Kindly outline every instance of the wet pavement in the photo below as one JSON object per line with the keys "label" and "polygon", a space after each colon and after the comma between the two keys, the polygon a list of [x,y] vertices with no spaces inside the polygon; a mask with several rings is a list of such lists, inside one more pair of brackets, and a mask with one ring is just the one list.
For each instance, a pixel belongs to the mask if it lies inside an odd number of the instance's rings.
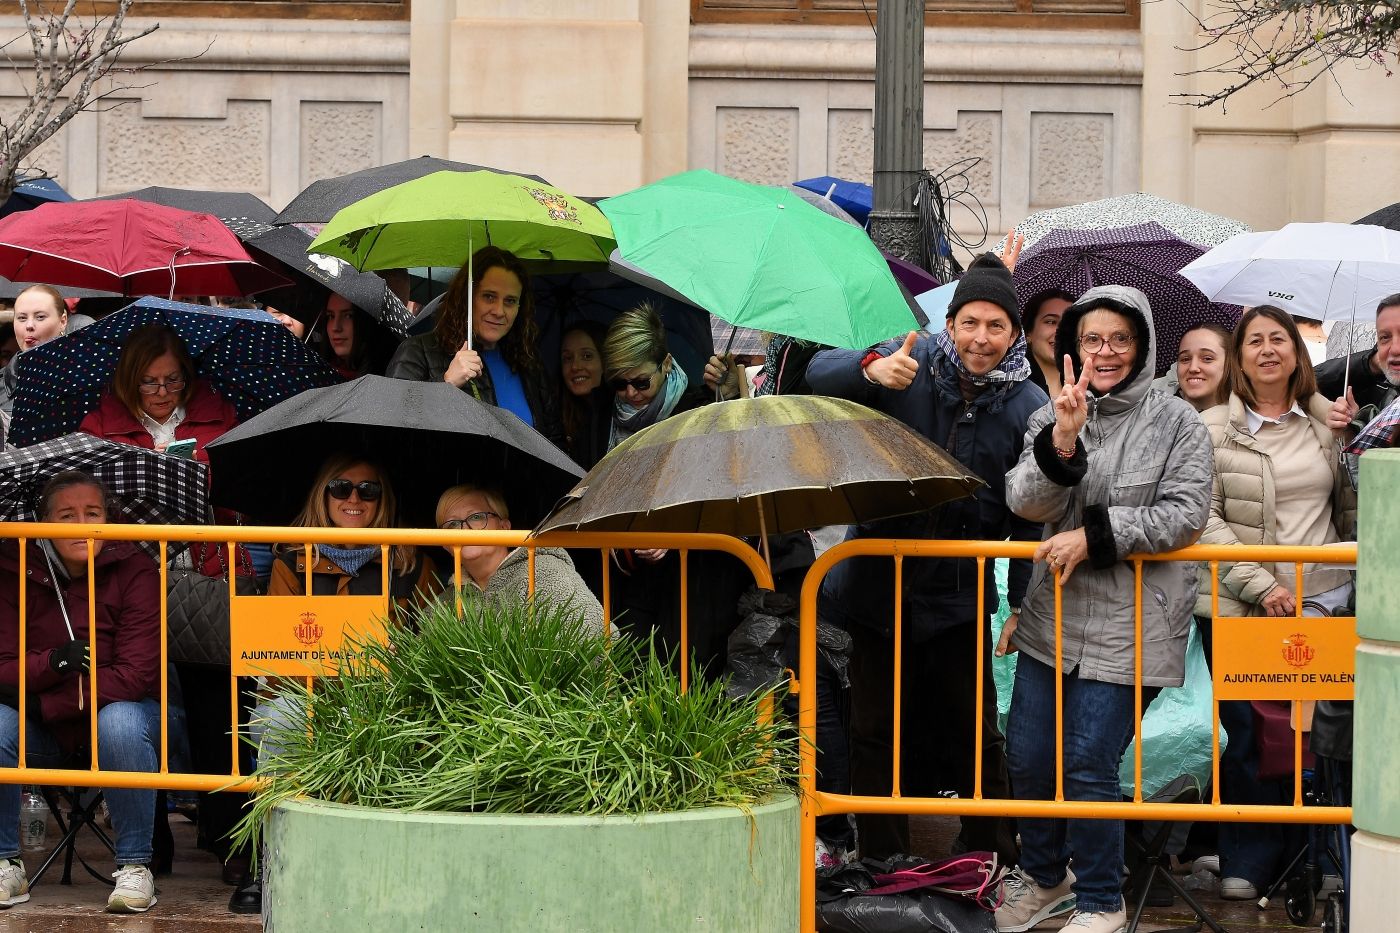
{"label": "wet pavement", "polygon": [[[210,854],[196,847],[195,826],[182,816],[171,813],[170,823],[175,842],[173,873],[156,878],[158,904],[142,915],[113,915],[103,912],[111,888],[91,877],[75,860],[72,885],[61,885],[62,859],[52,866],[36,888],[32,889],[30,902],[0,911],[0,933],[95,933],[115,930],[124,933],[250,933],[261,929],[260,917],[229,914],[227,904],[232,888],[221,881],[221,864]],[[110,854],[88,831],[77,850],[97,872],[109,877],[115,868]],[[25,864],[32,876],[47,852],[25,852]],[[47,846],[52,847],[59,838],[50,818]]]}

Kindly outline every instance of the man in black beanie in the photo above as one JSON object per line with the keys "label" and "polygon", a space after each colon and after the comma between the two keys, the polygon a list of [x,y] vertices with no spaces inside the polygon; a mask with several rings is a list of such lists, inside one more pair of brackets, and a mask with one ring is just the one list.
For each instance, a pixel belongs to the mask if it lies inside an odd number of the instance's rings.
{"label": "man in black beanie", "polygon": [[[957,286],[943,328],[894,340],[869,351],[829,350],[815,355],[806,377],[815,393],[853,399],[893,416],[932,440],[987,483],[974,496],[950,502],[930,512],[853,526],[847,537],[1039,541],[1041,526],[1014,516],[1005,504],[1004,476],[1020,458],[1028,417],[1049,399],[1031,380],[1019,305],[1009,269],[994,254],[978,255]],[[975,659],[979,625],[989,634],[991,615],[977,618],[977,566],[974,559],[907,560],[903,572],[903,685],[901,794],[926,797],[950,789],[965,797],[973,796],[977,676],[984,682],[982,795],[1009,799],[1004,739],[999,729],[991,662],[993,641],[988,634],[981,671]],[[889,795],[892,786],[893,572],[890,558],[852,558],[837,565],[822,583],[820,616],[849,630],[854,641],[851,665],[851,774],[853,794]],[[862,815],[857,818],[862,855],[878,857],[911,850],[906,816]],[[1017,852],[1009,819],[964,817],[956,849],[998,851],[1005,864],[1014,864]],[[1008,598],[1016,614],[1030,578],[1030,560],[1011,561]],[[983,591],[985,612],[994,613],[999,605],[993,571],[988,564]]]}

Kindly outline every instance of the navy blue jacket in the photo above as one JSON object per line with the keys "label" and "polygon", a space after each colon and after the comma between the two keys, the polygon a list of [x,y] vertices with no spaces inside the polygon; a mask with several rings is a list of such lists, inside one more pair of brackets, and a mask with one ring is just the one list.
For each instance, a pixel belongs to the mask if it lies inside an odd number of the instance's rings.
{"label": "navy blue jacket", "polygon": [[[946,503],[933,511],[852,526],[848,538],[893,538],[1040,541],[1042,524],[1018,518],[1006,507],[1005,475],[1019,460],[1028,418],[1049,401],[1044,391],[1028,380],[994,384],[970,403],[963,400],[955,367],[945,362],[939,367],[933,338],[923,334],[910,354],[920,365],[911,386],[899,392],[867,382],[859,365],[867,351],[828,350],[817,354],[808,366],[807,380],[815,393],[858,401],[896,418],[934,442],[987,483],[974,496]],[[923,558],[904,561],[904,634],[913,641],[924,640],[945,629],[974,621],[977,605],[975,559]],[[854,623],[889,635],[893,629],[893,562],[892,558],[851,558],[835,566],[822,585],[820,605],[824,617],[847,628]],[[1018,559],[1010,564],[1008,600],[1018,608],[1030,578],[1031,561]],[[984,608],[990,616],[998,607],[993,565],[986,566]],[[902,338],[877,348],[887,356],[901,345]]]}

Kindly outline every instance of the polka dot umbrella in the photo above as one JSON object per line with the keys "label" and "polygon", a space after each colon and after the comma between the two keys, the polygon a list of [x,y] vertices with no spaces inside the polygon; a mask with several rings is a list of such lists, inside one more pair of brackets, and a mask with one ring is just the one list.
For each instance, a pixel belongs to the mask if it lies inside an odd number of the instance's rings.
{"label": "polka dot umbrella", "polygon": [[261,311],[215,308],[144,297],[99,322],[23,353],[19,358],[18,381],[9,441],[20,448],[77,431],[82,419],[97,406],[114,373],[123,344],[135,329],[147,324],[165,324],[183,339],[200,375],[235,406],[242,421],[308,389],[333,385],[343,380],[315,354],[299,342],[276,319]]}
{"label": "polka dot umbrella", "polygon": [[1017,293],[1023,305],[1039,294],[1055,289],[1077,297],[1096,285],[1128,285],[1144,291],[1151,305],[1157,340],[1156,374],[1164,374],[1174,362],[1180,341],[1188,328],[1199,322],[1215,322],[1233,330],[1241,314],[1237,306],[1213,303],[1179,272],[1181,268],[1206,252],[1206,248],[1180,238],[1159,224],[1152,222],[1114,229],[1098,230],[1053,230],[1021,253],[1013,272]]}
{"label": "polka dot umbrella", "polygon": [[[1167,199],[1142,193],[1133,193],[1059,208],[1047,209],[1030,214],[1015,227],[1016,232],[1024,237],[1027,248],[1056,230],[1098,230],[1119,229],[1149,222],[1158,223],[1180,239],[1207,247],[1218,245],[1238,233],[1249,231],[1249,226],[1233,219],[1177,203]],[[993,250],[999,255],[1004,254],[1005,238]]]}

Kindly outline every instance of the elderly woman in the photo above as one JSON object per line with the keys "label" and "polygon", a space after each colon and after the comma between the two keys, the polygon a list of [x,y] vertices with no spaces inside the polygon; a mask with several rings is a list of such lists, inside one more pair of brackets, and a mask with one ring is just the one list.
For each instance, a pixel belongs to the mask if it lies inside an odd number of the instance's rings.
{"label": "elderly woman", "polygon": [[400,379],[449,382],[485,402],[510,410],[562,449],[565,444],[555,392],[538,356],[539,330],[534,318],[529,278],[523,263],[512,253],[490,245],[476,252],[470,265],[462,267],[447,289],[433,331],[404,340],[390,361],[385,375]]}
{"label": "elderly woman", "polygon": [[[1331,404],[1316,391],[1316,381],[1306,344],[1291,316],[1273,306],[1259,306],[1245,312],[1229,346],[1234,372],[1229,402],[1203,414],[1214,449],[1215,479],[1209,520],[1201,541],[1212,544],[1324,545],[1353,537],[1356,520],[1356,497],[1340,461],[1340,434],[1356,410],[1344,399]],[[1349,573],[1341,567],[1305,563],[1299,592],[1295,566],[1244,561],[1219,565],[1219,610],[1226,618],[1253,615],[1286,616],[1294,614],[1299,600],[1306,601],[1308,614],[1330,614],[1347,603],[1353,593]],[[1221,897],[1254,901],[1272,878],[1285,847],[1283,827],[1266,824],[1220,824]],[[1259,780],[1253,715],[1247,701],[1222,701],[1219,717],[1230,738],[1221,760],[1221,792],[1225,803],[1286,803],[1291,800],[1290,782]],[[1212,629],[1210,590],[1205,584],[1195,606],[1210,657]]]}
{"label": "elderly woman", "polygon": [[[107,771],[156,772],[160,724],[160,580],[156,565],[131,543],[94,540],[90,582],[88,542],[80,538],[27,542],[25,689],[28,695],[27,754],[29,767],[56,768],[77,766],[71,757],[88,740],[90,676],[97,676],[98,766]],[[104,791],[115,833],[116,885],[107,901],[109,913],[142,913],[157,903],[151,869],[156,792],[149,790],[111,788]],[[18,759],[19,623],[19,549],[13,539],[0,546],[0,767],[15,768]],[[42,522],[100,524],[108,522],[108,495],[101,483],[85,472],[69,471],[52,476],[41,493],[37,510]],[[0,784],[0,904],[6,907],[30,900],[18,839],[20,785]],[[96,597],[96,644],[87,643],[90,585]]]}
{"label": "elderly woman", "polygon": [[[1051,799],[1056,786],[1055,692],[1058,681],[1064,694],[1064,794],[1070,800],[1120,800],[1118,764],[1134,732],[1134,605],[1139,591],[1127,555],[1168,551],[1194,542],[1209,512],[1211,464],[1209,436],[1190,404],[1150,389],[1155,341],[1148,299],[1137,289],[1106,285],[1092,289],[1062,314],[1055,347],[1064,364],[1063,388],[1053,403],[1030,417],[1022,457],[1007,477],[1007,505],[1023,518],[1044,522],[1046,532],[1012,643],[1020,651],[1008,724],[1008,761],[1013,791],[1017,799]],[[1123,825],[1117,820],[1021,819],[1022,863],[1006,883],[996,920],[998,931],[1025,931],[1048,917],[1075,909],[1065,928],[1080,933],[1119,933],[1126,921],[1122,899]],[[1143,566],[1143,707],[1164,687],[1182,684],[1197,568],[1176,561]],[[1062,585],[1062,667],[1055,669],[1055,575]]]}
{"label": "elderly woman", "polygon": [[[448,589],[460,589],[468,598],[493,602],[510,599],[522,603],[536,599],[552,606],[566,607],[578,615],[582,623],[595,633],[604,631],[602,606],[577,572],[567,552],[561,548],[539,548],[535,550],[534,585],[531,591],[528,549],[499,546],[467,545],[459,548],[463,579],[457,580],[450,566],[443,577]],[[436,508],[436,519],[440,528],[452,530],[507,530],[511,528],[508,506],[499,490],[469,485],[458,485],[443,491]]]}

